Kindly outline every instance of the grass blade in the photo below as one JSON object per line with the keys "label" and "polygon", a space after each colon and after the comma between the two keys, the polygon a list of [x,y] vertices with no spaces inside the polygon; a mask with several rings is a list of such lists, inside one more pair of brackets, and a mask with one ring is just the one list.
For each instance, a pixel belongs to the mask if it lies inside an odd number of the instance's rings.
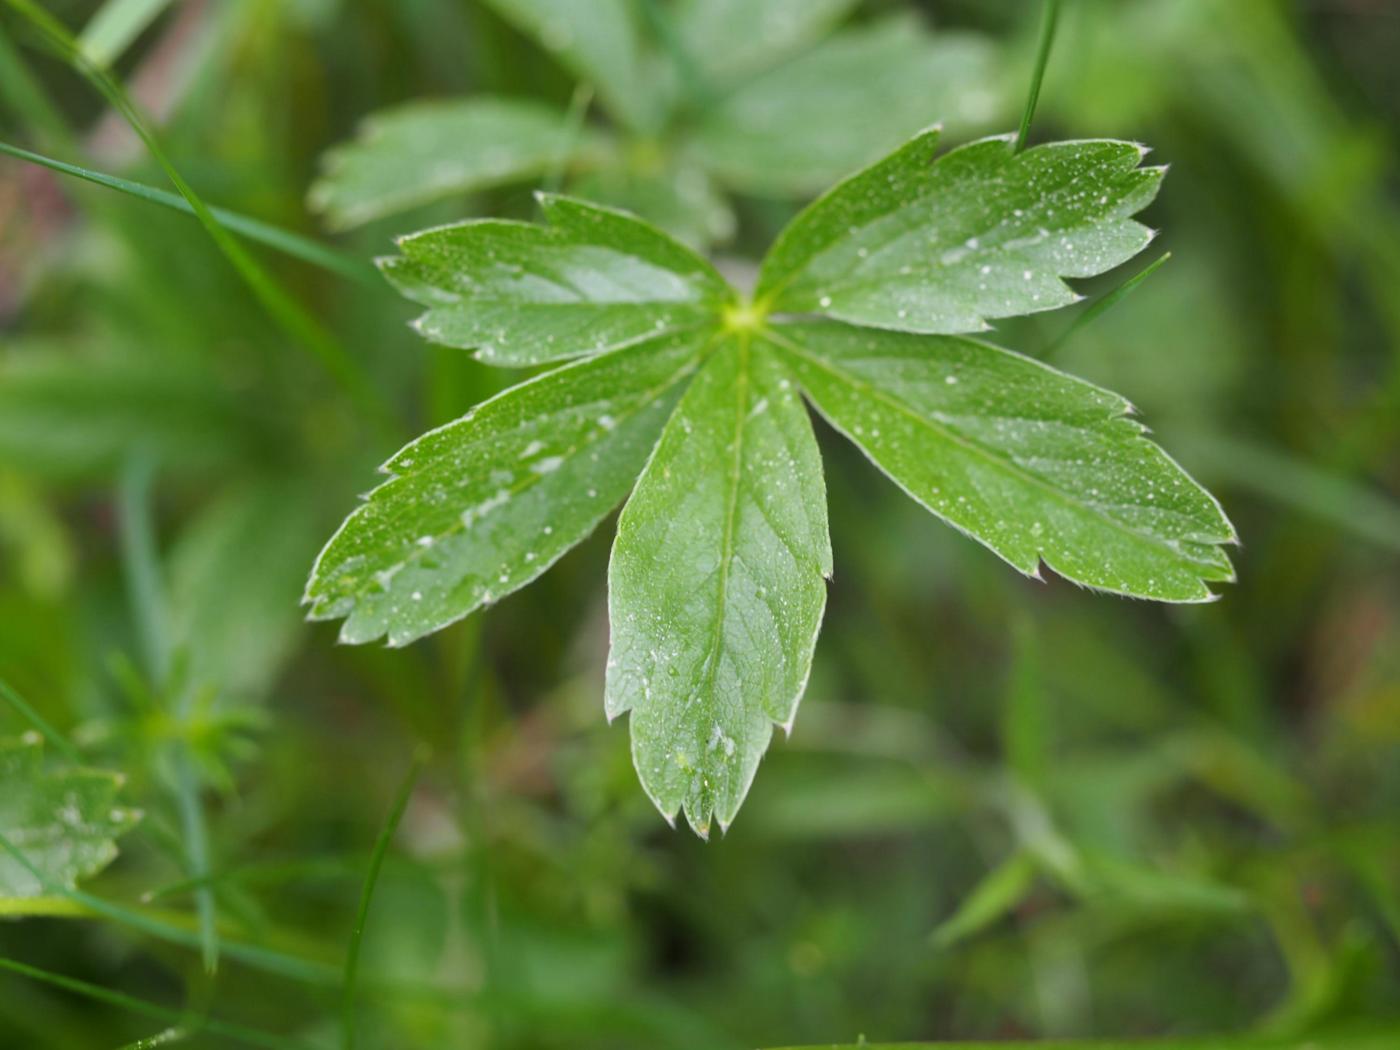
{"label": "grass blade", "polygon": [[369,378],[332,335],[290,295],[268,276],[237,240],[216,221],[206,205],[178,171],[119,83],[105,70],[92,64],[82,52],[73,36],[62,23],[31,0],[8,0],[9,5],[32,25],[52,47],[105,98],[137,134],[223,254],[276,323],[292,338],[317,358],[325,369],[389,436],[397,433],[391,410]]}
{"label": "grass blade", "polygon": [[385,823],[376,841],[360,899],[355,923],[345,961],[342,1009],[342,1044],[345,1050],[352,1050],[355,1039],[355,985],[361,946],[369,908],[386,852],[406,808],[413,789],[427,759],[427,748],[421,745],[415,752],[409,769],[399,789]]}
{"label": "grass blade", "polygon": [[120,57],[135,40],[170,4],[170,0],[108,0],[90,19],[81,33],[78,41],[84,55],[96,66],[105,67]]}
{"label": "grass blade", "polygon": [[9,703],[58,751],[67,759],[75,765],[83,765],[83,759],[76,746],[46,720],[31,706],[4,679],[0,679],[0,695]]}
{"label": "grass blade", "polygon": [[[269,1050],[305,1050],[306,1044],[232,1023],[208,1018],[188,1018],[180,1012],[154,1003],[77,979],[38,968],[4,957],[0,957],[0,971],[5,971],[63,989],[68,992],[159,1021],[192,1027],[207,1033]],[[147,1041],[133,1045],[164,1045]]]}
{"label": "grass blade", "polygon": [[1045,0],[1039,44],[1026,104],[1015,143],[1014,152],[1019,152],[1024,148],[1039,96],[1058,21],[1059,0]]}
{"label": "grass blade", "polygon": [[[348,257],[307,238],[273,225],[212,205],[209,210],[214,219],[226,229],[258,243],[363,285],[380,289],[385,287],[377,272],[369,265]],[[0,153],[127,194],[133,197],[193,216],[195,212],[189,201],[179,195],[137,182],[68,163],[0,141]]]}
{"label": "grass blade", "polygon": [[1171,258],[1171,252],[1166,252],[1140,271],[1127,279],[1114,289],[1091,304],[1041,353],[1041,360],[1047,360],[1057,352],[1077,333],[1092,323],[1133,291],[1166,262]]}

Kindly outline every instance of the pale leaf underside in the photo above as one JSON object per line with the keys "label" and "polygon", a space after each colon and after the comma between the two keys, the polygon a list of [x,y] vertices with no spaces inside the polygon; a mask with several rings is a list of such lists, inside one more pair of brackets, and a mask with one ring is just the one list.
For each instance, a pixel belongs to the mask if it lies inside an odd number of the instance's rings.
{"label": "pale leaf underside", "polygon": [[536,102],[475,96],[471,99],[412,102],[376,113],[364,122],[353,140],[329,150],[323,157],[321,174],[308,193],[309,207],[322,214],[331,229],[342,230],[442,198],[536,178],[562,166],[573,154],[590,146],[591,137],[571,127],[563,112]]}
{"label": "pale leaf underside", "polygon": [[74,889],[78,881],[101,870],[118,855],[115,839],[135,825],[141,815],[137,811],[114,804],[122,779],[115,774],[86,769],[44,770],[41,740],[33,733],[19,739],[0,739],[0,833],[45,880],[41,880],[8,851],[0,852],[0,898],[29,898],[47,895],[57,888]]}

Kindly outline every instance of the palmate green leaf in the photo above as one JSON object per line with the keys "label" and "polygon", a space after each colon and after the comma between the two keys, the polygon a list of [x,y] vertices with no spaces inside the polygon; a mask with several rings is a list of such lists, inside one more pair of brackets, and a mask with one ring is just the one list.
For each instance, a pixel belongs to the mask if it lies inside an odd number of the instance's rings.
{"label": "palmate green leaf", "polygon": [[[120,775],[86,769],[45,770],[41,739],[35,732],[18,739],[0,738],[0,833],[51,885],[74,890],[78,881],[104,869],[117,855],[115,839],[133,827],[140,818],[139,812],[116,804],[116,794],[122,783]],[[0,898],[30,898],[44,896],[52,891],[7,850],[0,852]]]}
{"label": "palmate green leaf", "polygon": [[355,139],[330,150],[323,156],[322,173],[307,195],[310,208],[324,215],[331,229],[343,230],[454,194],[459,194],[542,177],[593,145],[588,130],[573,127],[564,112],[536,102],[478,96],[462,100],[413,102],[377,113],[363,122]]}
{"label": "palmate green leaf", "polygon": [[914,18],[894,17],[864,28],[843,31],[802,55],[745,82],[710,106],[694,140],[696,157],[722,181],[742,191],[782,196],[813,194],[899,145],[928,122],[930,112],[940,113],[956,128],[984,129],[1003,109],[992,46],[980,37],[958,33],[928,33]]}
{"label": "palmate green leaf", "polygon": [[[1005,139],[985,140],[933,159],[934,133],[924,133],[870,169],[849,179],[794,220],[763,264],[757,300],[745,304],[704,259],[633,216],[567,198],[542,196],[545,224],[479,220],[406,236],[382,269],[404,294],[429,308],[416,324],[423,335],[503,364],[528,365],[584,357],[493,398],[465,418],[418,439],[385,466],[392,478],[369,496],[322,552],[306,591],[313,618],[344,617],[343,640],[408,643],[531,581],[635,489],[621,514],[609,572],[610,645],[604,705],[609,718],[629,712],[633,756],[643,787],[669,821],[682,812],[700,835],[735,818],[777,724],[790,728],[809,672],[831,563],[821,465],[802,394],[918,502],[1031,576],[1044,564],[1081,585],[1176,603],[1211,599],[1210,582],[1233,579],[1222,545],[1236,538],[1218,504],[1147,438],[1124,399],[1022,356],[967,337],[934,334],[984,326],[985,318],[1050,308],[1075,298],[1060,278],[1096,273],[1141,249],[1150,235],[1130,217],[1156,193],[1161,171],[1140,168],[1141,149],[1121,142],[1064,143],[1013,154]],[[792,313],[831,314],[804,322]]]}
{"label": "palmate green leaf", "polygon": [[934,159],[938,130],[924,131],[881,162],[844,181],[805,210],[783,232],[764,261],[755,296],[776,312],[819,313],[852,323],[911,331],[952,334],[987,329],[987,320],[1058,308],[1080,298],[1060,278],[1094,276],[1126,261],[1149,243],[1153,231],[1130,218],[1154,199],[1165,169],[1138,167],[1146,151],[1135,143],[1106,140],[1051,143],[1014,153],[1008,136],[975,141]]}
{"label": "palmate green leaf", "polygon": [[609,719],[630,710],[633,757],[643,786],[668,820],[682,809],[695,831],[707,836],[712,818],[727,828],[748,790],[776,723],[790,729],[808,674],[825,603],[825,581],[832,568],[821,465],[809,418],[783,365],[746,333],[726,335],[677,408],[621,517],[609,572],[611,638],[605,705]]}
{"label": "palmate green leaf", "polygon": [[317,559],[305,596],[314,619],[345,617],[341,640],[357,644],[387,635],[390,645],[402,645],[453,622],[532,581],[581,540],[623,499],[643,466],[707,335],[699,330],[660,337],[622,351],[574,363],[505,391],[465,416],[411,442],[382,468],[391,475],[345,522]]}
{"label": "palmate green leaf", "polygon": [[916,335],[819,322],[779,326],[773,337],[816,408],[920,504],[985,545],[1026,575],[1037,576],[1042,562],[1067,579],[1104,591],[1161,601],[1195,602],[1213,599],[1206,582],[1233,580],[1232,568],[1220,545],[1237,540],[1218,503],[1144,434],[1124,399],[1022,356],[970,338]]}
{"label": "palmate green leaf", "polygon": [[617,348],[642,339],[712,321],[734,293],[707,261],[651,226],[628,214],[569,198],[539,194],[546,225],[499,220],[475,220],[424,231],[398,239],[401,255],[379,261],[385,274],[403,294],[430,309],[414,323],[419,332],[434,343],[475,350],[480,359],[494,364],[524,366]]}

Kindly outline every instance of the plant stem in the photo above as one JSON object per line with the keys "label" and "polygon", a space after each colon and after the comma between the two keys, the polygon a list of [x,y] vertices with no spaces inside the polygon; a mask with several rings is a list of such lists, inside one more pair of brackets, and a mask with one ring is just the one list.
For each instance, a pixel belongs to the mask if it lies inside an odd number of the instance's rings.
{"label": "plant stem", "polygon": [[342,1044],[345,1050],[352,1050],[355,1042],[355,986],[362,941],[370,905],[387,850],[405,811],[414,787],[427,759],[427,748],[421,744],[415,751],[410,767],[396,795],[391,809],[375,843],[360,899],[355,922],[345,960],[342,1007]]}
{"label": "plant stem", "polygon": [[108,72],[89,61],[68,29],[31,0],[7,0],[8,4],[30,22],[60,56],[93,85],[134,130],[223,254],[274,320],[291,337],[316,357],[327,371],[387,435],[398,432],[390,408],[366,374],[326,329],[265,273],[243,246],[216,220],[205,203],[179,173],[118,82]]}
{"label": "plant stem", "polygon": [[30,705],[4,680],[0,678],[0,696],[8,702],[57,750],[74,765],[80,765],[84,762],[76,746],[46,720]]}
{"label": "plant stem", "polygon": [[214,1035],[273,1050],[301,1050],[307,1045],[234,1024],[207,1018],[196,1018],[192,1021],[182,1013],[154,1003],[82,981],[25,964],[9,958],[0,957],[0,969],[61,988],[71,993],[102,1002],[160,1021],[190,1026]]}

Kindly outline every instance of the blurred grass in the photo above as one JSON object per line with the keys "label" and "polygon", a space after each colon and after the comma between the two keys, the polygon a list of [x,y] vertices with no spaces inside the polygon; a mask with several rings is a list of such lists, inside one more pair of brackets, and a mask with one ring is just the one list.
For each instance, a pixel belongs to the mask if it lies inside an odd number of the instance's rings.
{"label": "blurred grass", "polygon": [[[60,917],[0,918],[0,1047],[119,1047],[173,1024],[219,1045],[206,1015],[288,1045],[337,1045],[343,961],[377,833],[417,744],[434,749],[383,862],[360,949],[355,1031],[361,1047],[734,1048],[895,1039],[1188,1036],[1251,1031],[1284,1047],[1354,1025],[1395,1023],[1400,992],[1400,230],[1396,201],[1399,17],[1368,0],[1076,0],[1065,2],[1031,139],[1102,135],[1144,140],[1173,169],[1151,214],[1173,259],[1091,323],[1074,324],[1149,260],[1093,283],[1080,311],[1007,325],[998,338],[1030,353],[1055,342],[1055,363],[1125,394],[1185,465],[1219,494],[1243,535],[1238,584],[1208,608],[1150,608],[1023,580],[910,505],[823,431],[839,571],[809,693],[790,741],[776,743],[731,834],[707,846],[667,830],[635,784],[624,730],[601,719],[606,529],[510,602],[404,651],[335,647],[332,629],[301,626],[295,602],[314,552],[394,445],[279,325],[188,216],[0,157],[0,676],[90,762],[128,774],[127,800],[149,812],[115,864]],[[127,5],[135,34],[91,31],[198,198],[329,248],[303,203],[321,155],[371,110],[416,98],[496,93],[570,104],[570,72],[492,7],[469,0],[188,2]],[[415,338],[395,295],[251,246],[269,282],[331,336],[411,429],[452,419],[512,378]],[[159,189],[164,174],[102,100],[9,10],[0,16],[0,141]],[[153,456],[152,528],[183,713],[138,664],[142,641],[124,589],[118,477],[136,455]],[[1039,4],[953,0],[916,5],[934,25],[984,34],[1018,86],[1035,61]],[[502,188],[440,202],[337,238],[335,249],[364,264],[398,231],[473,214],[529,214],[525,189]],[[734,196],[737,234],[718,251],[739,272],[801,202]],[[209,871],[188,864],[175,757],[184,754],[209,825]],[[217,906],[220,972],[201,966],[197,897]],[[45,9],[78,35],[104,4],[57,0]],[[871,0],[853,18],[867,23],[904,5]],[[999,127],[1015,126],[1020,99],[1000,103]],[[7,706],[0,735],[30,728]]]}

